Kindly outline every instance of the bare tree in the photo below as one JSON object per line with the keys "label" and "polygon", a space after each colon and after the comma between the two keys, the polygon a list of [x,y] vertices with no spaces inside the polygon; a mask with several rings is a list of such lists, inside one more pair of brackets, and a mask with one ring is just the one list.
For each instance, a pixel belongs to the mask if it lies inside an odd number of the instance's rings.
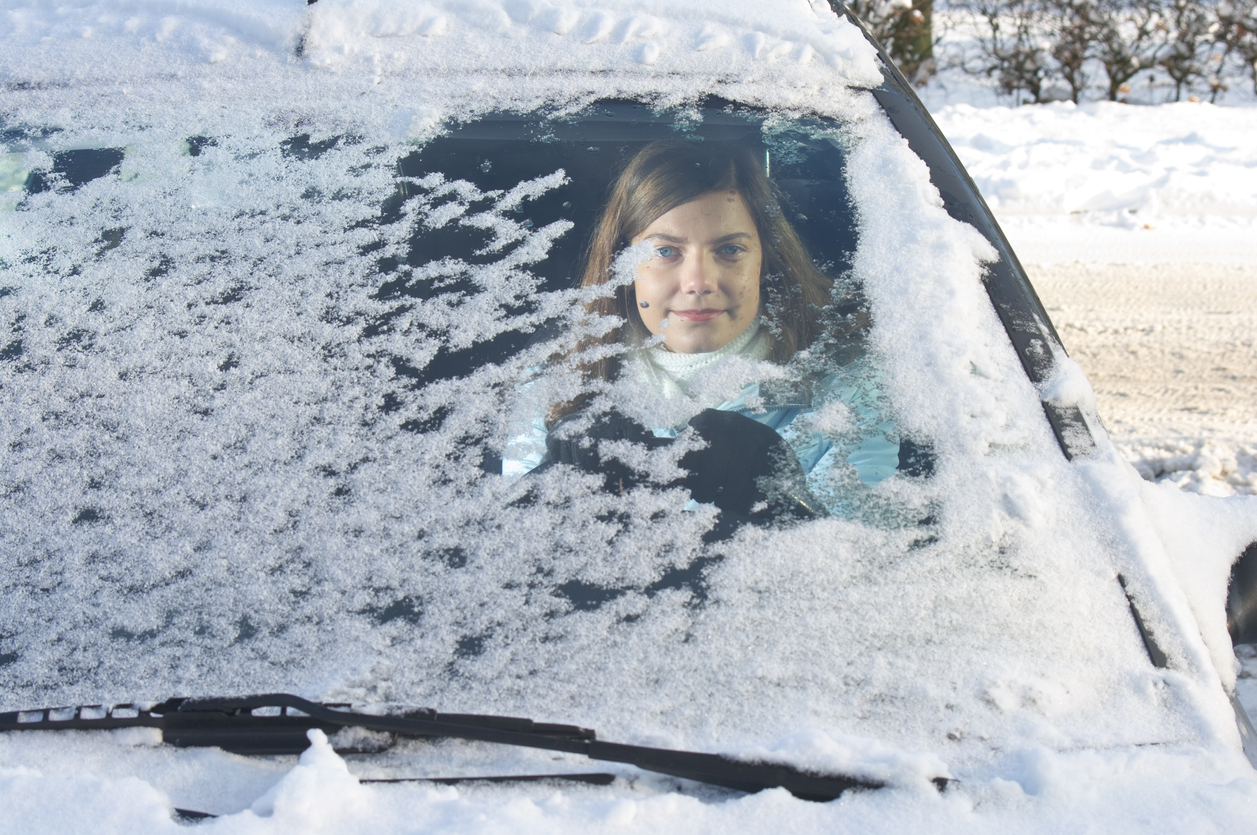
{"label": "bare tree", "polygon": [[1190,90],[1194,81],[1206,78],[1209,73],[1210,47],[1214,40],[1217,28],[1212,9],[1198,3],[1185,0],[1175,0],[1168,9],[1165,21],[1167,43],[1158,60],[1158,64],[1175,83],[1175,101],[1181,100],[1184,89]]}
{"label": "bare tree", "polygon": [[1000,90],[1021,103],[1023,91],[1029,95],[1029,101],[1040,102],[1045,101],[1045,85],[1048,80],[1048,65],[1051,59],[1050,44],[1043,36],[1044,24],[1043,4],[1037,0],[966,0],[961,3],[953,2],[953,6],[963,8],[969,12],[984,35],[978,38],[978,53],[964,57],[962,65],[967,72],[987,75],[996,82]]}
{"label": "bare tree", "polygon": [[1051,52],[1056,61],[1056,72],[1070,89],[1070,99],[1078,104],[1091,79],[1087,64],[1092,57],[1093,47],[1102,28],[1102,16],[1094,0],[1046,0],[1046,15],[1053,44]]}
{"label": "bare tree", "polygon": [[[1218,28],[1215,35],[1215,41],[1218,48],[1219,76],[1223,76],[1233,64],[1238,64],[1237,70],[1248,76],[1253,84],[1254,92],[1257,93],[1257,0],[1220,0],[1216,6]],[[1220,90],[1215,85],[1214,98]]]}
{"label": "bare tree", "polygon": [[[1145,71],[1151,91],[1155,69],[1163,69],[1174,85],[1174,100],[1207,87],[1214,101],[1237,76],[1247,76],[1257,93],[1257,0],[948,0],[949,9],[966,15],[976,34],[975,43],[961,55],[957,63],[964,71],[989,77],[998,89],[1019,102],[1042,102],[1067,97],[1076,103],[1103,95],[1115,101],[1130,91],[1130,82]],[[902,51],[912,39],[896,41],[896,32],[909,32],[908,26],[920,0],[853,0],[852,7],[864,12],[884,42]]]}
{"label": "bare tree", "polygon": [[1029,94],[1026,100],[1038,103],[1059,98],[1059,84],[1064,84],[1072,101],[1079,103],[1090,81],[1089,65],[1092,61],[1094,44],[1101,29],[1101,17],[1095,10],[1093,0],[952,0],[951,7],[967,12],[978,33],[976,53],[966,57],[963,65],[967,71],[990,76],[1002,91],[1013,96],[1020,104],[1022,90]]}
{"label": "bare tree", "polygon": [[1142,69],[1155,65],[1159,53],[1165,48],[1166,28],[1160,0],[1098,0],[1094,6],[1099,16],[1094,43],[1094,56],[1104,67],[1108,80],[1107,96],[1109,100],[1116,101],[1129,80]]}

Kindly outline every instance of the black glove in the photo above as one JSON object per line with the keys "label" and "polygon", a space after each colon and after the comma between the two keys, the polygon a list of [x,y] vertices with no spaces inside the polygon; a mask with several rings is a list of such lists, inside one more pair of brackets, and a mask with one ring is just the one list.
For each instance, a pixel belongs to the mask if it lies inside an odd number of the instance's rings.
{"label": "black glove", "polygon": [[[678,463],[690,473],[681,482],[698,502],[713,503],[725,513],[753,521],[768,521],[783,515],[809,519],[817,515],[800,466],[794,452],[779,434],[769,427],[737,412],[706,409],[688,423],[707,444],[705,448],[687,453]],[[753,510],[761,502],[763,507]]]}
{"label": "black glove", "polygon": [[604,476],[604,488],[611,492],[621,493],[648,479],[615,459],[603,461],[598,450],[598,443],[602,441],[626,440],[649,449],[656,449],[670,443],[671,439],[656,437],[639,423],[616,411],[610,411],[593,417],[591,426],[582,433],[570,433],[570,424],[583,416],[580,412],[563,418],[548,433],[546,439],[546,453],[539,465],[533,472],[540,472],[555,464],[567,464],[586,472],[598,473]]}
{"label": "black glove", "polygon": [[594,417],[588,430],[575,434],[563,430],[579,416],[571,415],[558,422],[547,435],[545,456],[533,473],[539,473],[558,463],[604,476],[604,489],[618,494],[645,482],[664,487],[685,486],[697,502],[715,504],[722,512],[725,521],[735,527],[745,522],[765,523],[781,517],[808,519],[822,515],[806,486],[804,475],[792,448],[772,429],[737,412],[706,409],[693,418],[688,424],[707,443],[704,448],[686,453],[678,463],[688,474],[678,481],[661,484],[613,459],[603,460],[597,448],[601,440],[626,440],[653,450],[670,443],[672,439],[656,437],[642,425],[615,411],[607,412]]}

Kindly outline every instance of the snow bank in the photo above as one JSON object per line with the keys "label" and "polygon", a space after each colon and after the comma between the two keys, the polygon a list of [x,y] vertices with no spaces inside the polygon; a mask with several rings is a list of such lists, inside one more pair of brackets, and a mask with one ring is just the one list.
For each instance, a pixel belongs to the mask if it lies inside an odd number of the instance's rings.
{"label": "snow bank", "polygon": [[1173,215],[1232,217],[1257,217],[1257,151],[1248,140],[1257,129],[1257,108],[1223,108],[1207,104],[1185,103],[1143,107],[1106,102],[1078,105],[1063,103],[1017,108],[980,108],[954,104],[935,116],[991,206],[1002,218],[1024,215],[1087,214],[1116,218],[1129,213],[1128,225],[1139,227]]}
{"label": "snow bank", "polygon": [[1207,441],[1180,441],[1157,444],[1143,443],[1117,444],[1124,458],[1133,464],[1142,477],[1151,482],[1172,484],[1182,490],[1207,496],[1220,497],[1235,495],[1257,495],[1257,446],[1241,444],[1234,448]]}
{"label": "snow bank", "polygon": [[1098,101],[1080,106],[1069,103],[1030,106],[977,108],[966,104],[947,104],[933,114],[1004,227],[1024,262],[1085,260],[1136,262],[1254,260],[1257,256],[1257,152],[1249,139],[1257,130],[1257,108],[1225,108],[1196,102],[1145,107]]}

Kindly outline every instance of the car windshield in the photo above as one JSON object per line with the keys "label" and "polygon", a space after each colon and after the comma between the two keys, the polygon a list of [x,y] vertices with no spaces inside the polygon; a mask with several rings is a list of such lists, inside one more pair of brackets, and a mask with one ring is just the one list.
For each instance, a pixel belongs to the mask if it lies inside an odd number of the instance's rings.
{"label": "car windshield", "polygon": [[[1142,743],[1186,735],[1162,696],[1118,582],[1110,536],[1078,476],[1069,470],[980,284],[991,245],[942,211],[925,172],[865,93],[845,120],[709,102],[672,108],[625,100],[458,118],[417,114],[374,126],[273,106],[222,117],[14,110],[4,117],[0,174],[0,419],[3,423],[1,671],[5,708],[285,689],[326,700],[423,704],[445,711],[515,714],[596,727],[605,737],[699,749],[782,751],[806,762],[869,760],[872,742],[980,762],[1018,735],[1067,746]],[[648,203],[643,181],[669,188],[698,169],[715,179]],[[711,264],[712,276],[686,279],[682,264]]]}

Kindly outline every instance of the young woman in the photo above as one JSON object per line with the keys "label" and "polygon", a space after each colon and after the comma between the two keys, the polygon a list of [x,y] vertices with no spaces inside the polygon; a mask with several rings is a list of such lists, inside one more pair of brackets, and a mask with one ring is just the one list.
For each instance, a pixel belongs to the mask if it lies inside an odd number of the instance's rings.
{"label": "young woman", "polygon": [[[619,177],[595,229],[581,286],[595,288],[613,280],[615,260],[630,246],[648,241],[654,249],[650,259],[638,267],[638,278],[631,284],[622,284],[590,305],[590,313],[617,317],[623,324],[601,338],[601,342],[637,344],[651,335],[664,335],[663,351],[646,352],[648,356],[708,354],[674,370],[691,377],[690,365],[709,366],[736,339],[746,355],[784,364],[818,335],[821,311],[830,301],[830,282],[818,271],[781,208],[761,160],[746,146],[672,141],[651,143],[638,153]],[[612,359],[592,365],[593,376],[610,380],[620,370]],[[556,417],[575,405],[565,404]]]}
{"label": "young woman", "polygon": [[[610,473],[609,487],[623,486],[626,471],[599,459],[597,440],[630,439],[651,446],[676,436],[680,427],[642,427],[613,413],[600,415],[582,432],[565,432],[561,427],[589,406],[593,393],[626,376],[649,385],[663,398],[695,395],[691,385],[697,376],[732,356],[784,365],[820,336],[832,284],[816,267],[783,212],[760,158],[744,145],[671,141],[651,143],[636,155],[617,180],[595,229],[581,285],[591,289],[613,285],[612,292],[601,292],[586,310],[591,317],[607,317],[619,324],[580,345],[576,354],[598,358],[580,364],[588,393],[555,406],[508,450],[503,472],[517,474],[559,463]],[[702,410],[687,423],[707,441],[707,450],[681,459],[693,474],[686,483],[697,501],[714,500],[722,509],[745,514],[765,496],[753,484],[772,472],[782,472],[783,451],[791,451],[782,480],[799,483],[792,473],[809,473],[833,446],[818,432],[789,431],[798,416],[810,410],[816,397],[844,400],[864,417],[878,417],[868,406],[870,392],[817,379],[805,397],[765,398],[758,383],[749,384],[735,400],[695,404]],[[873,432],[847,457],[867,484],[888,476],[897,464],[898,444],[886,438],[888,426]],[[813,503],[797,485],[789,490],[793,502]],[[636,273],[623,277],[625,258]]]}

